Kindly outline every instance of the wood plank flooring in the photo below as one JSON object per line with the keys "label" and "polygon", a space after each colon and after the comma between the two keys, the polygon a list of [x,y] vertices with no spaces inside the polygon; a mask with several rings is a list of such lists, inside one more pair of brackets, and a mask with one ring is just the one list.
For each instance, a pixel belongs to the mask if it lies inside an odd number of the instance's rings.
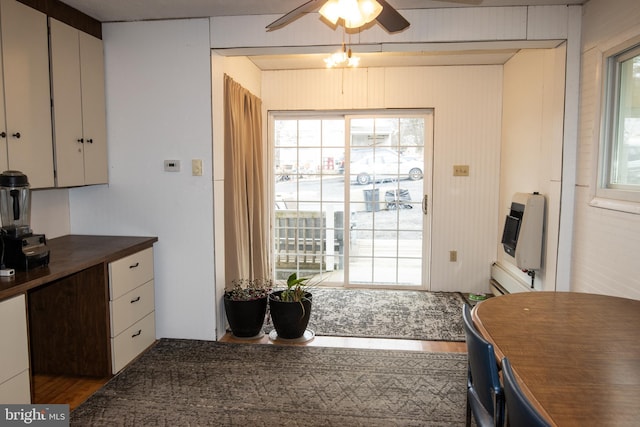
{"label": "wood plank flooring", "polygon": [[[385,349],[430,352],[466,352],[465,342],[422,341],[391,339],[381,339],[342,337],[317,336],[312,340],[305,343],[292,343],[280,341],[272,342],[266,335],[261,338],[252,340],[235,338],[231,334],[227,334],[219,340],[225,342],[260,344],[271,345],[297,345],[335,347]],[[97,378],[43,375],[37,374],[33,376],[34,403],[69,404],[72,411],[107,382],[109,378]]]}

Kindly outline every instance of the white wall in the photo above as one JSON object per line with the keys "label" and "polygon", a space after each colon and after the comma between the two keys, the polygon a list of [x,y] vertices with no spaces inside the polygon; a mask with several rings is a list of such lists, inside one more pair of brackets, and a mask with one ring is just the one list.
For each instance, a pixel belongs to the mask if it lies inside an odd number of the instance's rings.
{"label": "white wall", "polygon": [[[447,67],[374,68],[344,70],[336,69],[273,71],[263,72],[262,93],[263,106],[269,110],[311,110],[397,108],[434,108],[434,165],[433,170],[431,291],[488,292],[489,268],[496,255],[497,214],[500,165],[500,139],[502,100],[502,66],[452,66]],[[465,164],[470,166],[470,177],[453,177],[453,165]],[[458,262],[449,262],[449,250],[458,251]]]}
{"label": "white wall", "polygon": [[629,39],[640,36],[640,3],[636,0],[618,0],[612,8],[612,2],[605,0],[591,0],[584,6],[583,27],[580,126],[576,190],[574,251],[572,269],[571,290],[620,296],[640,299],[640,277],[638,273],[638,249],[640,245],[640,215],[589,206],[595,193],[595,179],[599,138],[599,127],[601,104],[602,53]]}
{"label": "white wall", "polygon": [[70,234],[70,219],[69,193],[68,189],[47,189],[45,190],[34,190],[31,194],[31,227],[34,233],[41,234],[45,234],[46,239],[50,239]]}
{"label": "white wall", "polygon": [[514,258],[505,253],[500,242],[505,215],[509,213],[512,198],[515,193],[531,193],[536,191],[545,196],[546,206],[542,269],[536,273],[535,288],[539,290],[555,290],[555,282],[562,176],[563,123],[565,68],[566,49],[564,45],[554,49],[522,50],[504,65],[504,96],[502,128],[499,228],[496,238],[498,245],[497,261],[528,285],[531,279],[516,267]]}
{"label": "white wall", "polygon": [[[211,80],[208,19],[103,24],[103,36],[105,56],[109,169],[109,185],[69,189],[71,232],[81,234],[133,235],[159,236],[155,246],[156,336],[201,339],[215,339],[215,323],[213,221]],[[181,160],[181,171],[176,173],[163,172],[164,159]],[[191,176],[191,159],[203,159],[203,176]]]}

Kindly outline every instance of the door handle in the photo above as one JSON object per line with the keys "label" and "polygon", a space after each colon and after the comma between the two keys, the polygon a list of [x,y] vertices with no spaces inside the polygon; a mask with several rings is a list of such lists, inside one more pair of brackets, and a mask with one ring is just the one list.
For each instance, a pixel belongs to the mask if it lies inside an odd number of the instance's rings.
{"label": "door handle", "polygon": [[423,207],[422,205],[424,215],[427,215],[428,213],[428,195],[425,194],[423,198]]}

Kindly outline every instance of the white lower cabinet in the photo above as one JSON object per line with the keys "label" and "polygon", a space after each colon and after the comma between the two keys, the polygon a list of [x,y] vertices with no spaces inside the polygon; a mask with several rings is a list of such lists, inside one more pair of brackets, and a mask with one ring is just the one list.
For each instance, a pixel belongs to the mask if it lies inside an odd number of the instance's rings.
{"label": "white lower cabinet", "polygon": [[155,340],[155,313],[152,312],[117,336],[112,338],[112,349],[113,371],[114,374],[118,372],[153,343]]}
{"label": "white lower cabinet", "polygon": [[147,348],[155,341],[155,313],[153,267],[153,249],[149,248],[113,262],[109,264],[111,337],[112,367],[113,375],[118,372]]}
{"label": "white lower cabinet", "polygon": [[29,364],[29,358],[25,296],[21,295],[0,302],[0,341],[1,345],[0,350],[0,387],[0,403],[7,404],[27,404],[31,402],[30,391]]}

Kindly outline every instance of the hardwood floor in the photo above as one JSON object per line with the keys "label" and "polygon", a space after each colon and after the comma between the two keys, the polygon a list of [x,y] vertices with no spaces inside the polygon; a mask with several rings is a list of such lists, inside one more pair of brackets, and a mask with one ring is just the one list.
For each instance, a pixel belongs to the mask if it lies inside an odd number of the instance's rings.
{"label": "hardwood floor", "polygon": [[109,378],[78,377],[69,376],[49,375],[35,374],[33,377],[33,403],[38,404],[69,404],[71,411],[78,406],[92,394],[103,386],[107,382]]}
{"label": "hardwood floor", "polygon": [[[280,341],[272,342],[266,335],[261,338],[252,340],[235,338],[231,334],[227,334],[219,341],[238,343],[274,345],[297,345],[335,347],[385,349],[430,352],[466,352],[465,342],[422,341],[391,339],[381,339],[342,337],[317,336],[313,339],[305,343],[292,343]],[[70,404],[70,410],[74,409],[107,382],[109,378],[100,378],[57,376],[36,374],[33,379],[34,403],[39,404]]]}
{"label": "hardwood floor", "polygon": [[377,349],[408,350],[428,352],[466,352],[466,346],[464,342],[424,341],[393,339],[382,339],[364,338],[344,337],[316,336],[310,341],[304,343],[288,342],[281,340],[271,341],[267,336],[257,339],[245,339],[235,338],[232,334],[227,334],[220,339],[221,342],[245,343],[279,345],[297,345],[329,347],[366,348]]}

